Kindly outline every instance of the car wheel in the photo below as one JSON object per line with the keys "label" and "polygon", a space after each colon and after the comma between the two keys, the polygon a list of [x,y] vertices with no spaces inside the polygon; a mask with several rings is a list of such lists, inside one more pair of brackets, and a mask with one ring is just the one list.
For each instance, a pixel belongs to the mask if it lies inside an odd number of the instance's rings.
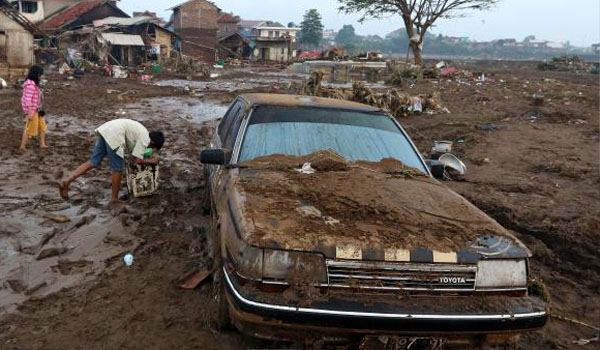
{"label": "car wheel", "polygon": [[218,330],[225,330],[231,328],[231,323],[229,311],[229,307],[226,295],[224,272],[220,263],[214,275],[213,283],[214,295],[217,302],[217,317],[216,321]]}

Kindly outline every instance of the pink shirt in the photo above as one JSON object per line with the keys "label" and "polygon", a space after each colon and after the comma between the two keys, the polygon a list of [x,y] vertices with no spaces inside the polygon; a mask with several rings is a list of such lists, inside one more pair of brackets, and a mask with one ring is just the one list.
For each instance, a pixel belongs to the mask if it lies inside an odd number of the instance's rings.
{"label": "pink shirt", "polygon": [[39,86],[35,82],[31,80],[26,80],[23,86],[23,95],[21,101],[22,108],[24,113],[28,116],[34,115],[37,111],[41,104],[41,90]]}

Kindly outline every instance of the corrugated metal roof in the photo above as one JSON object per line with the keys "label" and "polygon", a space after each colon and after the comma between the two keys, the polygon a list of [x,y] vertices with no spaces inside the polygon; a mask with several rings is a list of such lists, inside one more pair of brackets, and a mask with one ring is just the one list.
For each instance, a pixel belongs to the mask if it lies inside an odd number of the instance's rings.
{"label": "corrugated metal roof", "polygon": [[112,45],[127,46],[145,46],[143,39],[140,35],[135,35],[116,33],[102,33],[102,39]]}
{"label": "corrugated metal roof", "polygon": [[147,16],[141,17],[127,18],[113,17],[109,17],[99,20],[93,22],[96,27],[104,25],[113,25],[128,26],[137,25],[145,23],[158,23],[159,19]]}

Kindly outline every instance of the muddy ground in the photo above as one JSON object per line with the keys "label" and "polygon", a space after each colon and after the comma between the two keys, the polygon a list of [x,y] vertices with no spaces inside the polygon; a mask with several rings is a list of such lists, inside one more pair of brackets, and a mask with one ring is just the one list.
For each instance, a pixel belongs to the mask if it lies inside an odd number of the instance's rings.
{"label": "muddy ground", "polygon": [[[285,348],[290,345],[258,342],[243,337],[233,331],[221,333],[214,330],[215,305],[210,282],[193,291],[181,291],[176,286],[188,275],[210,263],[208,221],[201,213],[203,182],[199,154],[207,139],[203,127],[211,127],[240,89],[281,92],[294,88],[294,77],[286,78],[270,71],[261,83],[260,74],[251,73],[252,80],[244,83],[239,71],[215,83],[163,81],[160,86],[90,75],[74,82],[50,74],[47,99],[50,151],[39,151],[33,142],[25,154],[17,152],[22,126],[19,104],[20,90],[0,90],[0,315],[0,349],[131,349],[146,348],[169,349],[193,348],[206,349]],[[486,83],[458,80],[426,81],[400,88],[411,94],[437,91],[450,114],[413,116],[400,120],[421,151],[426,155],[435,140],[455,140],[455,153],[463,159],[470,170],[463,181],[445,182],[512,231],[533,250],[532,272],[548,284],[554,313],[600,326],[600,252],[599,91],[598,76],[535,71],[535,64],[483,62],[469,64],[470,70],[488,72]],[[120,116],[139,120],[152,129],[163,129],[169,138],[162,155],[162,187],[159,195],[144,199],[129,199],[126,209],[116,212],[107,206],[109,187],[107,170],[96,170],[73,185],[71,201],[60,201],[56,187],[59,180],[87,158],[94,141],[93,130],[103,122]],[[572,340],[593,337],[591,330],[553,318],[545,329],[525,336],[518,346],[523,349],[585,349],[594,347],[573,345]],[[129,251],[136,255],[132,268],[123,267],[122,256]]]}

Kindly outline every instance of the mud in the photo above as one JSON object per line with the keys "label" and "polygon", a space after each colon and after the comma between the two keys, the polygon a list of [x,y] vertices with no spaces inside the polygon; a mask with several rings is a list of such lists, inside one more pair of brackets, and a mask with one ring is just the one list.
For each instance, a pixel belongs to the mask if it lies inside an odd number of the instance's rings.
{"label": "mud", "polygon": [[[304,251],[309,251],[319,245],[330,246],[350,244],[366,249],[377,247],[392,247],[400,249],[410,249],[424,247],[444,252],[456,252],[469,247],[480,236],[511,236],[505,230],[461,197],[450,191],[437,181],[427,177],[395,160],[388,159],[377,163],[371,162],[344,163],[325,152],[301,157],[275,155],[261,158],[241,165],[238,190],[245,199],[245,219],[253,224],[254,232],[246,232],[246,242],[263,247],[272,245]],[[290,167],[298,167],[310,159],[315,165],[316,173],[304,174]]]}
{"label": "mud", "polygon": [[[208,218],[200,216],[203,189],[202,166],[198,164],[199,151],[209,142],[201,129],[215,124],[205,120],[203,103],[208,103],[206,118],[217,114],[216,105],[225,108],[238,92],[205,92],[194,98],[182,87],[165,86],[87,75],[82,81],[63,81],[61,77],[50,76],[47,100],[50,151],[44,153],[32,147],[24,156],[16,152],[23,122],[19,110],[19,90],[0,90],[0,270],[0,303],[10,300],[0,313],[0,349],[28,349],[87,348],[91,349],[184,348],[213,349],[290,348],[289,344],[249,342],[235,332],[215,332],[213,317],[217,313],[210,280],[191,293],[177,289],[183,277],[210,264]],[[537,63],[493,62],[470,62],[465,67],[486,73],[488,79],[482,83],[458,80],[425,81],[403,88],[411,95],[437,92],[452,114],[410,117],[400,120],[421,151],[427,152],[436,140],[453,140],[455,152],[470,167],[464,180],[444,183],[485,211],[520,238],[533,252],[531,274],[547,283],[553,313],[600,326],[600,245],[600,192],[598,151],[599,135],[599,87],[597,76],[537,71]],[[127,210],[114,216],[106,207],[108,196],[108,171],[94,171],[72,187],[73,199],[67,203],[59,200],[55,187],[59,180],[88,157],[93,140],[89,132],[106,120],[131,115],[151,127],[166,130],[169,139],[163,154],[163,181],[160,194],[146,199],[129,199]],[[593,332],[573,323],[552,319],[544,330],[526,335],[518,345],[518,349],[584,349],[572,341],[593,336]],[[364,171],[325,168],[315,175],[331,180],[340,172]],[[124,268],[121,255],[131,250],[135,257],[133,268]],[[27,279],[18,268],[22,266],[43,266]],[[476,130],[475,125],[491,123],[501,127],[497,130]],[[56,223],[45,216],[69,216],[70,222]],[[38,246],[43,237],[54,234],[41,251]],[[543,105],[534,105],[533,95],[543,95]],[[110,223],[111,233],[93,231],[95,227],[106,228]],[[3,272],[9,269],[16,274],[9,280]],[[191,119],[185,117],[187,107],[194,109]],[[41,252],[50,257],[36,261]],[[36,248],[24,253],[22,246]],[[273,90],[284,92],[286,85]],[[392,181],[417,181],[400,178]],[[302,181],[305,174],[294,175]],[[327,216],[327,207],[319,208]]]}
{"label": "mud", "polygon": [[[201,167],[196,160],[206,140],[202,136],[202,128],[212,126],[228,106],[218,99],[190,97],[181,89],[156,87],[126,80],[103,81],[102,77],[87,77],[82,81],[65,82],[59,77],[50,77],[47,100],[49,151],[38,151],[36,141],[30,142],[28,151],[22,155],[16,152],[23,120],[19,112],[19,90],[4,91],[0,99],[0,115],[5,122],[0,130],[2,145],[0,152],[0,207],[2,218],[0,222],[0,349],[58,348],[139,348],[140,344],[152,348],[171,348],[234,349],[242,347],[240,338],[212,333],[211,311],[212,289],[182,293],[175,285],[183,275],[210,263],[205,219],[198,214],[202,190]],[[57,191],[58,182],[88,158],[94,142],[93,130],[103,122],[122,117],[136,119],[151,129],[162,129],[169,139],[162,153],[164,172],[161,194],[147,199],[129,199],[124,209],[116,211],[109,207],[109,173],[106,168],[92,171],[72,185],[70,202],[61,201]],[[130,252],[135,256],[133,268],[124,268],[123,255]],[[179,326],[184,324],[188,331],[181,333]],[[187,204],[184,208],[180,205],[182,198]]]}

